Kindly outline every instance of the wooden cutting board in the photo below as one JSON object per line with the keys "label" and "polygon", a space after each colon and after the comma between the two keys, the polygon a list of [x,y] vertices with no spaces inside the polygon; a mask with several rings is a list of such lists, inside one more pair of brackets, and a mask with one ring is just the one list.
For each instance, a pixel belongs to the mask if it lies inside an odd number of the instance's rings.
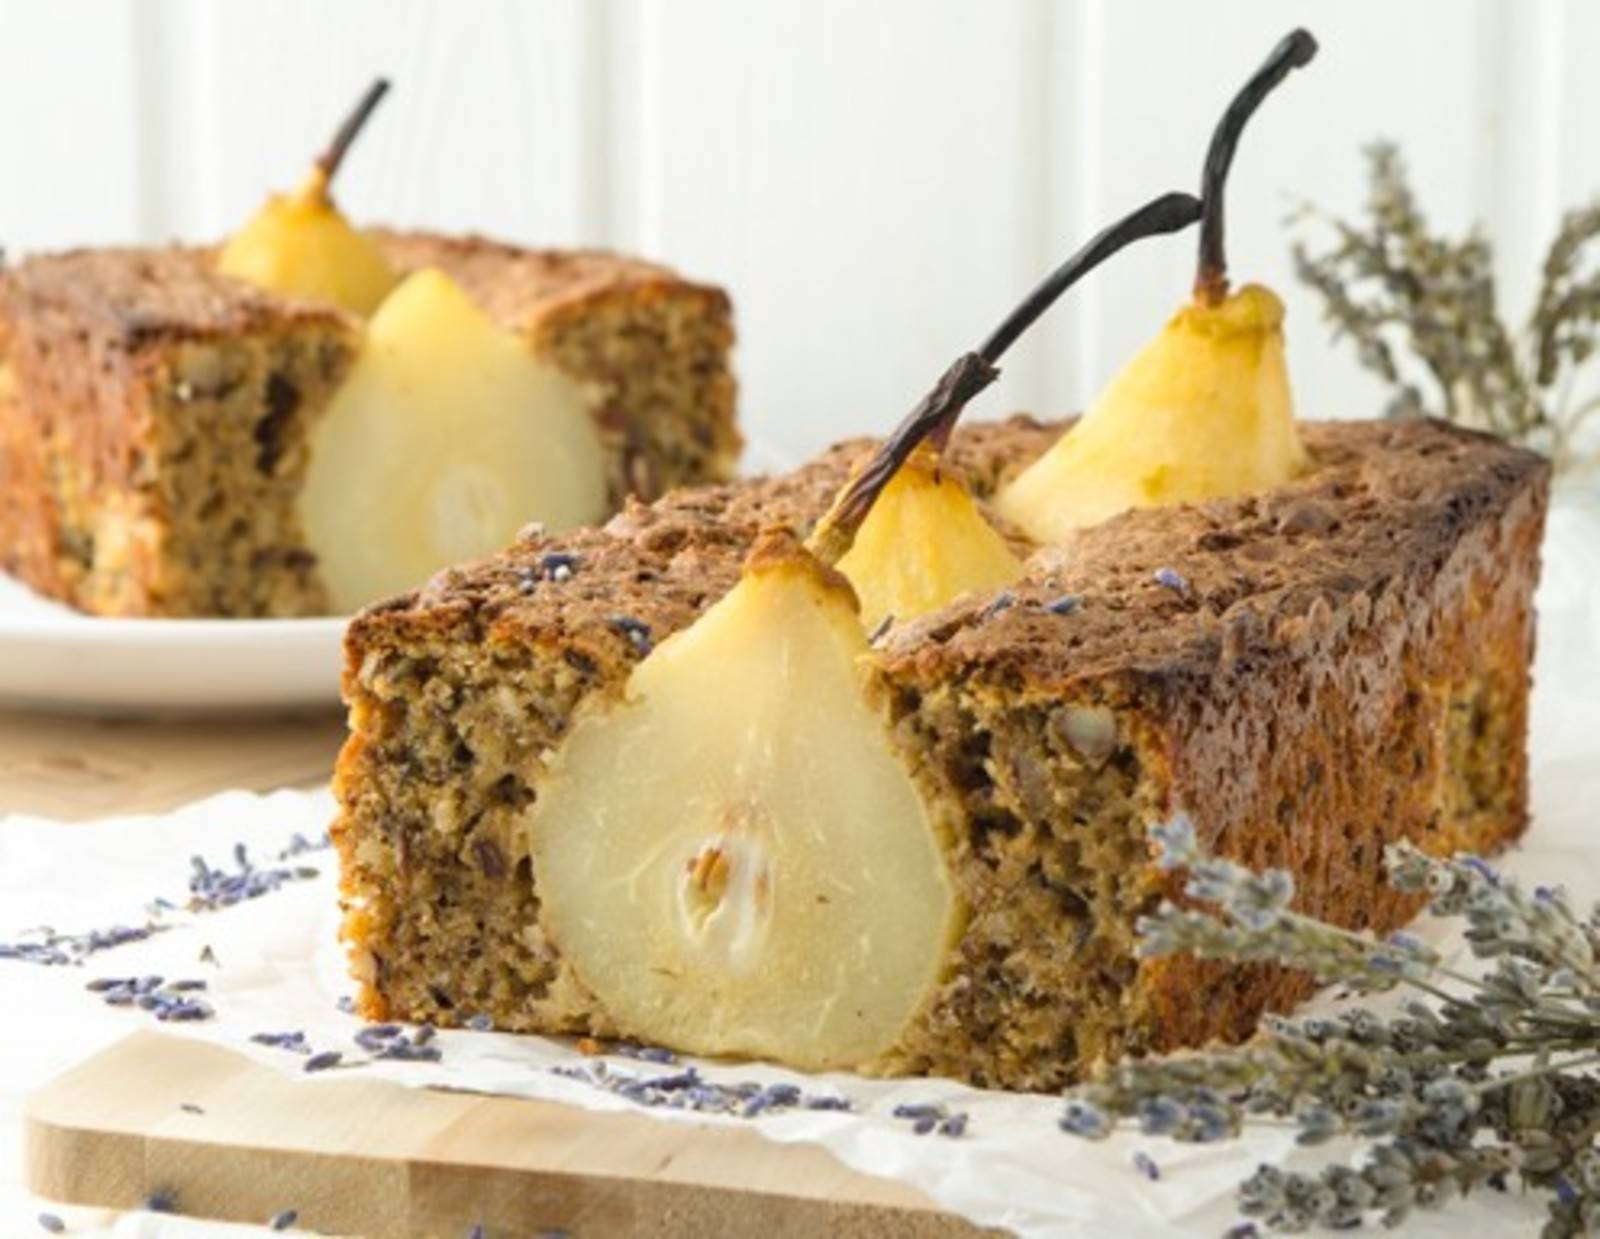
{"label": "wooden cutting board", "polygon": [[291,1207],[304,1227],[325,1233],[460,1239],[479,1223],[492,1239],[561,1230],[578,1239],[752,1236],[767,1239],[807,1236],[970,1236],[984,1233],[903,1184],[853,1172],[819,1146],[777,1144],[748,1129],[688,1126],[629,1114],[600,1114],[552,1103],[403,1087],[378,1081],[326,1080],[304,1085],[223,1048],[141,1031],[55,1079],[30,1097],[24,1112],[25,1173],[29,1188],[43,1197],[74,1204],[133,1208],[157,1188],[173,1188],[186,1215],[260,1223]]}

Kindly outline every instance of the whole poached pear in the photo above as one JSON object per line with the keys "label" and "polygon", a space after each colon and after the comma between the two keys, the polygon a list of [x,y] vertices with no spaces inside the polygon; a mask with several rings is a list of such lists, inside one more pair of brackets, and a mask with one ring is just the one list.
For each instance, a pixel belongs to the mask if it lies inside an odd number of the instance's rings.
{"label": "whole poached pear", "polygon": [[997,509],[1039,543],[1059,542],[1075,528],[1097,523],[1128,509],[1236,496],[1271,489],[1291,480],[1305,469],[1309,460],[1297,434],[1285,358],[1282,302],[1269,289],[1251,283],[1211,305],[1199,297],[1179,310],[1159,335],[1121,370],[1077,423],[997,497]]}
{"label": "whole poached pear", "polygon": [[1264,99],[1294,70],[1314,58],[1318,45],[1309,32],[1298,28],[1283,38],[1229,104],[1211,137],[1202,173],[1199,258],[1193,296],[1153,342],[1127,364],[1074,426],[996,498],[997,509],[1039,543],[1059,542],[1074,530],[1135,508],[1233,497],[1283,486],[1308,467],[1309,459],[1296,430],[1285,358],[1282,303],[1269,289],[1253,284],[1229,292],[1225,246],[1225,185],[1243,128]]}
{"label": "whole poached pear", "polygon": [[370,88],[296,192],[273,195],[219,251],[215,263],[221,273],[272,291],[330,302],[358,315],[369,315],[400,280],[375,242],[351,225],[335,206],[330,191],[330,183],[351,142],[389,86],[381,79]]}

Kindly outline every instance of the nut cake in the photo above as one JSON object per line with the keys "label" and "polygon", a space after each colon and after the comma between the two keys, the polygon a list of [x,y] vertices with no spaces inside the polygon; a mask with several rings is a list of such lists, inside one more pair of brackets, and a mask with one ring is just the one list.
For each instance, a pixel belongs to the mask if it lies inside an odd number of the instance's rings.
{"label": "nut cake", "polygon": [[[326,613],[329,597],[294,507],[307,467],[309,431],[352,362],[361,335],[358,320],[331,306],[269,293],[215,272],[212,250],[176,247],[150,250],[85,250],[28,259],[0,273],[0,566],[42,593],[91,612],[113,615],[297,616]],[[630,494],[650,500],[676,485],[729,477],[739,448],[729,356],[733,337],[728,299],[720,289],[689,283],[663,267],[600,253],[525,250],[477,238],[378,233],[390,260],[401,271],[434,265],[460,281],[488,313],[585,389],[606,458],[613,507]]]}
{"label": "nut cake", "polygon": [[[1432,851],[1494,851],[1527,823],[1526,735],[1535,584],[1549,475],[1541,458],[1503,442],[1432,421],[1302,424],[1314,468],[1297,482],[1251,498],[1125,512],[1031,556],[1024,579],[1000,593],[970,596],[876,636],[869,657],[870,699],[939,831],[962,916],[934,989],[892,1043],[856,1068],[873,1074],[929,1073],[1013,1089],[1057,1089],[1108,1058],[1248,1035],[1263,1010],[1286,1007],[1311,992],[1310,978],[1278,968],[1137,957],[1134,922],[1176,887],[1154,864],[1149,827],[1185,812],[1207,848],[1254,866],[1281,865],[1296,877],[1298,908],[1346,926],[1387,932],[1417,909],[1382,881],[1383,846],[1405,837]],[[605,527],[553,538],[534,531],[502,555],[443,573],[424,588],[366,610],[348,630],[345,680],[352,729],[336,774],[345,931],[365,1016],[456,1024],[486,1014],[500,1030],[629,1036],[567,959],[545,923],[526,830],[531,806],[576,717],[620,702],[631,671],[655,644],[685,628],[732,587],[759,532],[774,525],[805,532],[871,446],[852,442],[784,477],[678,491],[653,504],[632,503]],[[950,457],[982,499],[1054,442],[1061,428],[1018,419],[957,430]]]}

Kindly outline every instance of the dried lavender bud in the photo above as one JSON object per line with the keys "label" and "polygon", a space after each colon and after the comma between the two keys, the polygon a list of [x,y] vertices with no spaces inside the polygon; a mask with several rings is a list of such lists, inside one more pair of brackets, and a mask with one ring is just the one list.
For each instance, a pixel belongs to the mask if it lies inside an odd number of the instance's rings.
{"label": "dried lavender bud", "polygon": [[308,1058],[303,1065],[303,1070],[308,1073],[314,1073],[330,1069],[340,1064],[342,1060],[342,1052],[335,1050],[329,1050],[317,1053]]}
{"label": "dried lavender bud", "polygon": [[56,1234],[64,1233],[66,1227],[64,1221],[57,1215],[46,1212],[42,1212],[37,1215],[38,1226],[49,1233]]}
{"label": "dried lavender bud", "polygon": [[293,1227],[298,1219],[298,1212],[293,1209],[284,1209],[273,1215],[268,1224],[268,1228],[273,1231],[285,1231]]}
{"label": "dried lavender bud", "polygon": [[1147,1179],[1151,1181],[1160,1180],[1161,1174],[1158,1164],[1147,1154],[1142,1151],[1135,1151],[1132,1158],[1136,1170]]}
{"label": "dried lavender bud", "polygon": [[310,1046],[303,1031],[296,1030],[287,1032],[260,1032],[251,1035],[250,1040],[256,1043],[297,1053],[310,1054]]}
{"label": "dried lavender bud", "polygon": [[808,1094],[795,1085],[782,1082],[764,1086],[751,1080],[727,1086],[705,1081],[693,1067],[661,1076],[641,1076],[618,1071],[601,1062],[550,1068],[555,1075],[587,1084],[645,1107],[677,1109],[752,1118],[772,1111],[800,1108],[818,1111],[826,1110],[853,1111],[852,1101],[834,1094]]}
{"label": "dried lavender bud", "polygon": [[545,579],[558,583],[570,580],[578,568],[580,560],[576,555],[564,553],[549,553],[542,556],[539,562],[539,570]]}
{"label": "dried lavender bud", "polygon": [[1066,616],[1074,614],[1081,608],[1082,600],[1078,595],[1064,595],[1045,604],[1042,609],[1052,614]]}
{"label": "dried lavender bud", "polygon": [[982,618],[991,618],[1008,610],[1016,603],[1016,597],[1011,591],[1002,591],[986,604],[982,612]]}
{"label": "dried lavender bud", "polygon": [[140,1207],[149,1212],[172,1214],[177,1212],[177,1205],[178,1195],[176,1189],[164,1187],[153,1191],[145,1197]]}
{"label": "dried lavender bud", "polygon": [[651,630],[648,624],[629,616],[614,616],[608,621],[611,627],[627,639],[630,644],[640,656],[649,654],[653,646]]}
{"label": "dried lavender bud", "polygon": [[[315,878],[319,874],[315,868],[303,866],[278,866],[260,869],[250,862],[244,845],[238,843],[233,850],[235,870],[230,872],[221,868],[213,868],[202,856],[191,856],[190,896],[187,906],[191,912],[214,911],[276,891],[287,883]],[[309,845],[296,853],[292,847],[287,855],[298,855],[313,848]]]}
{"label": "dried lavender bud", "polygon": [[1153,577],[1156,582],[1162,586],[1179,593],[1186,593],[1189,589],[1189,582],[1182,574],[1169,567],[1162,567],[1155,570]]}
{"label": "dried lavender bud", "polygon": [[46,966],[73,966],[82,964],[88,956],[134,942],[144,941],[156,933],[166,931],[170,926],[151,922],[141,926],[115,925],[105,929],[96,929],[77,934],[64,934],[46,926],[32,932],[16,942],[0,944],[0,960],[9,960]]}

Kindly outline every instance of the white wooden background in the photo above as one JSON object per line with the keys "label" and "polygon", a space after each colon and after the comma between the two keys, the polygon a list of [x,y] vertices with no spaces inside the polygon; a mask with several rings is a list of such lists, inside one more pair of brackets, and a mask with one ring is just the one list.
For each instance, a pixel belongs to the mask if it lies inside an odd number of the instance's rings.
{"label": "white wooden background", "polygon": [[[1301,199],[1348,211],[1362,198],[1361,146],[1380,134],[1401,141],[1428,209],[1451,228],[1481,221],[1501,247],[1503,295],[1522,313],[1536,261],[1562,207],[1600,193],[1600,4],[1578,0],[1210,0],[457,0],[0,0],[0,239],[12,252],[112,241],[215,237],[244,217],[268,188],[290,185],[358,90],[379,71],[397,86],[341,176],[341,201],[357,219],[487,232],[530,243],[610,245],[660,258],[731,288],[738,308],[745,419],[762,458],[794,459],[842,433],[890,426],[956,352],[970,345],[1052,263],[1112,216],[1167,187],[1193,187],[1209,128],[1226,97],[1292,23],[1311,26],[1324,50],[1256,119],[1238,161],[1229,205],[1235,275],[1265,279],[1289,295],[1293,371],[1303,411],[1325,416],[1370,414],[1382,397],[1318,324],[1315,304],[1291,282],[1283,217]],[[1015,350],[982,411],[1074,409],[1174,308],[1188,286],[1193,236],[1151,243],[1104,271]]]}

